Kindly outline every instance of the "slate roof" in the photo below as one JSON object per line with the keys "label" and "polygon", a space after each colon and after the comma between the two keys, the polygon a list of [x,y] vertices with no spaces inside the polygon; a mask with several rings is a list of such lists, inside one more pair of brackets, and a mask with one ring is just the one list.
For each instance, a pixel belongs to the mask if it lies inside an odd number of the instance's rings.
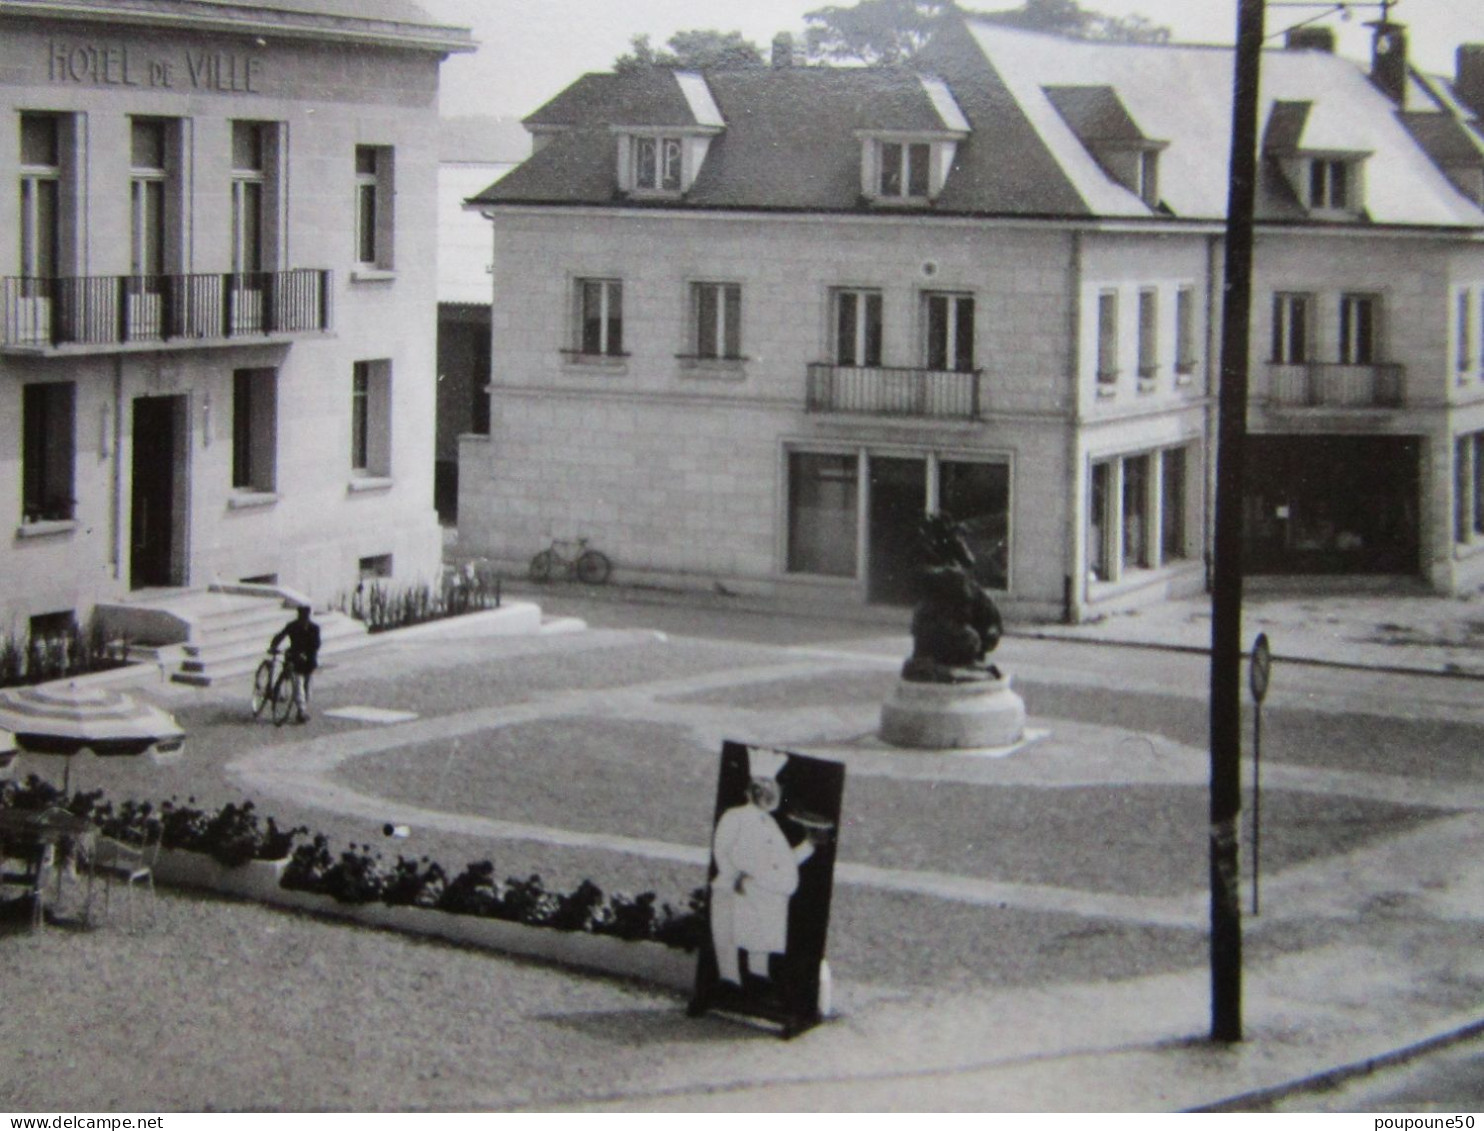
{"label": "slate roof", "polygon": [[[699,124],[673,73],[663,70],[586,75],[527,118],[527,126],[553,139],[513,172],[472,199],[478,204],[576,204],[868,213],[881,207],[861,198],[861,135],[894,131],[942,134],[969,125],[941,194],[921,212],[982,216],[1154,218],[1166,216],[1111,178],[1089,150],[1089,140],[1167,143],[1160,156],[1161,204],[1175,217],[1216,222],[1225,218],[1231,106],[1231,48],[1202,46],[1110,44],[1076,41],[969,19],[922,58],[939,78],[890,69],[803,67],[710,71],[703,77],[726,126],[713,140],[696,182],[682,200],[630,201],[618,191],[614,127],[645,125],[682,128]],[[1429,119],[1420,126],[1404,118],[1357,64],[1322,51],[1265,51],[1260,126],[1270,155],[1310,150],[1366,156],[1366,220],[1395,225],[1484,226],[1484,212],[1461,195],[1427,156],[1417,139],[1450,132]],[[1259,177],[1258,214],[1262,221],[1304,220],[1306,212],[1271,156]],[[1409,110],[1438,107],[1421,86],[1409,94]]]}

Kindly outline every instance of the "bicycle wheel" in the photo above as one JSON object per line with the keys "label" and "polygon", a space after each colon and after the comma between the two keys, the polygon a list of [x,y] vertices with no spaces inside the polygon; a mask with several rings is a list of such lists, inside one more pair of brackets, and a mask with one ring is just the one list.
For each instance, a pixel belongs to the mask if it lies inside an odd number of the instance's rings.
{"label": "bicycle wheel", "polygon": [[274,686],[272,715],[275,726],[281,726],[287,721],[294,708],[297,698],[297,683],[285,669],[280,675]]}
{"label": "bicycle wheel", "polygon": [[611,563],[608,557],[600,551],[588,550],[579,557],[576,564],[576,574],[579,580],[586,584],[601,584],[607,581],[611,572]]}
{"label": "bicycle wheel", "polygon": [[273,661],[264,659],[255,671],[251,702],[251,710],[254,717],[259,716],[271,697],[272,682],[274,671]]}
{"label": "bicycle wheel", "polygon": [[548,549],[539,552],[531,559],[529,570],[529,578],[534,582],[545,582],[551,579],[554,568],[554,553]]}

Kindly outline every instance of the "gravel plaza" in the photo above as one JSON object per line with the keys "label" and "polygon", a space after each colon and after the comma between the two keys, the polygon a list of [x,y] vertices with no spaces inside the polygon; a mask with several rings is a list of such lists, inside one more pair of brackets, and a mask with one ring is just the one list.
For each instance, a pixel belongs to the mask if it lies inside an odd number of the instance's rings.
{"label": "gravel plaza", "polygon": [[[589,878],[606,891],[649,892],[678,907],[703,883],[719,746],[732,737],[845,761],[847,777],[829,944],[836,1017],[791,1043],[726,1018],[686,1019],[680,997],[651,987],[208,897],[162,891],[155,916],[132,926],[7,936],[12,972],[48,988],[40,1016],[5,1020],[7,1043],[23,1053],[0,1073],[0,1106],[93,1109],[483,1109],[627,1106],[635,1108],[1172,1109],[1218,1102],[1392,1051],[1476,1020],[1484,973],[1477,950],[1484,775],[1468,752],[1478,712],[1437,708],[1421,730],[1363,712],[1322,673],[1272,701],[1264,762],[1262,916],[1246,920],[1248,1040],[1232,1050],[1207,1045],[1205,666],[1185,654],[1012,638],[1001,651],[1031,709],[1027,740],[999,756],[893,752],[873,736],[906,646],[906,636],[858,624],[841,640],[748,644],[628,626],[493,639],[465,630],[385,636],[322,671],[310,724],[280,728],[249,718],[244,687],[201,691],[148,683],[133,690],[172,711],[192,737],[178,764],[81,760],[72,780],[116,798],[254,800],[261,812],[351,843],[462,865],[491,858],[499,875],[533,875],[565,890]],[[141,1032],[161,1069],[134,1071]],[[1070,1057],[1078,1064],[1078,1087],[1057,1082]],[[385,824],[408,826],[406,840],[383,838]]]}

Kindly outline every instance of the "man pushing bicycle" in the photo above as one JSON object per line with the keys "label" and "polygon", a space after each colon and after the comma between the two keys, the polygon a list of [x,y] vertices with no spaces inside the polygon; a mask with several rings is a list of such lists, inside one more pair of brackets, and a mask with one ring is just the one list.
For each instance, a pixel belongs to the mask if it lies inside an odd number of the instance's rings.
{"label": "man pushing bicycle", "polygon": [[305,709],[310,700],[310,685],[312,674],[316,670],[318,653],[320,646],[320,628],[310,617],[310,606],[301,603],[298,607],[296,617],[287,624],[272,639],[269,646],[270,653],[276,653],[281,641],[287,641],[284,661],[290,676],[298,685],[300,693],[296,698],[298,709],[297,721],[304,722],[310,717]]}

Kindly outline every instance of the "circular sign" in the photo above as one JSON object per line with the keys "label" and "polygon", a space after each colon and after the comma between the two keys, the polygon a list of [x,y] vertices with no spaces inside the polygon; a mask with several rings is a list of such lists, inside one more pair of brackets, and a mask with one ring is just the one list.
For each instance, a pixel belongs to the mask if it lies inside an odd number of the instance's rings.
{"label": "circular sign", "polygon": [[1265,633],[1260,633],[1257,638],[1251,654],[1249,673],[1251,691],[1256,701],[1261,704],[1265,697],[1269,686],[1272,660],[1268,639]]}

